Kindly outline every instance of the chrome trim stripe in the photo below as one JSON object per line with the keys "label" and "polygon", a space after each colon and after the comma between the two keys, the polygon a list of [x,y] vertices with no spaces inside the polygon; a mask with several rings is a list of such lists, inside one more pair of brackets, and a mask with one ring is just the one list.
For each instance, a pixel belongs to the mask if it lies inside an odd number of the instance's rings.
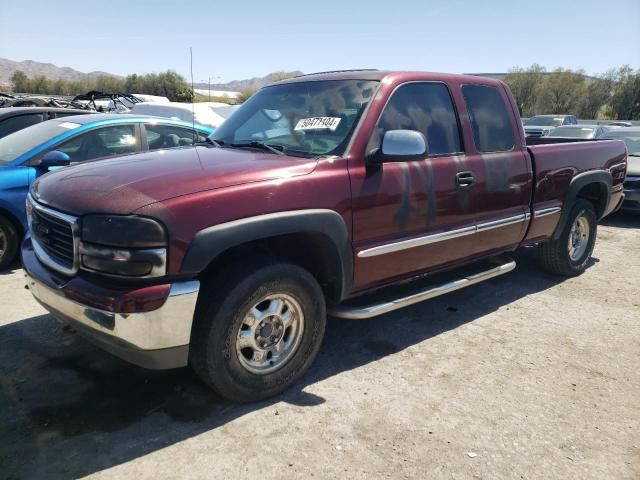
{"label": "chrome trim stripe", "polygon": [[475,234],[478,226],[470,226],[464,228],[430,235],[383,245],[359,251],[357,255],[360,258],[365,258],[394,252],[426,245],[442,241],[461,237],[463,236]]}
{"label": "chrome trim stripe", "polygon": [[477,225],[477,232],[480,232],[502,227],[522,222],[527,218],[525,214],[520,214],[522,215],[518,215],[497,220],[489,222],[482,223]]}
{"label": "chrome trim stripe", "polygon": [[494,268],[457,280],[405,297],[379,304],[363,307],[351,307],[339,305],[330,311],[330,315],[340,318],[349,319],[365,319],[391,312],[444,294],[467,287],[509,272],[515,268],[516,264],[514,260],[509,261]]}
{"label": "chrome trim stripe", "polygon": [[[66,275],[73,275],[77,273],[79,268],[79,241],[80,237],[79,226],[79,218],[59,212],[48,208],[36,202],[29,192],[27,198],[27,202],[30,207],[46,214],[57,218],[69,223],[72,231],[73,239],[73,263],[71,269],[59,262],[45,251],[46,250],[40,245],[36,236],[31,235],[35,253],[39,260],[46,265],[51,268]],[[29,209],[27,209],[27,218],[29,230],[32,228],[32,217]]]}
{"label": "chrome trim stripe", "polygon": [[632,175],[632,176],[627,175],[625,179],[625,181],[640,181],[640,176],[636,176]]}
{"label": "chrome trim stripe", "polygon": [[500,219],[454,230],[428,235],[406,240],[386,244],[362,250],[357,253],[357,258],[366,258],[395,252],[453,239],[482,232],[489,230],[519,223],[525,221],[530,218],[530,214],[527,213]]}
{"label": "chrome trim stripe", "polygon": [[555,214],[561,212],[561,207],[550,207],[552,208],[547,208],[534,211],[534,218],[539,218]]}

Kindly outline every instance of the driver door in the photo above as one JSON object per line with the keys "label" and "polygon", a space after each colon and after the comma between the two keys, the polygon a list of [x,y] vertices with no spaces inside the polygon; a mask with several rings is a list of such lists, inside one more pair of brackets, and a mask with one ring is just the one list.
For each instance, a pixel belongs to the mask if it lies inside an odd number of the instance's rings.
{"label": "driver door", "polygon": [[354,288],[359,289],[370,288],[426,270],[434,269],[464,258],[470,250],[470,238],[464,234],[474,223],[474,215],[467,191],[455,183],[465,156],[457,116],[448,87],[441,82],[416,82],[399,86],[391,97],[378,122],[367,151],[379,147],[386,131],[402,129],[415,130],[423,133],[427,141],[428,153],[424,158],[409,161],[385,163],[376,169],[367,168],[363,163],[350,171],[352,181],[353,201],[354,246],[356,258]]}

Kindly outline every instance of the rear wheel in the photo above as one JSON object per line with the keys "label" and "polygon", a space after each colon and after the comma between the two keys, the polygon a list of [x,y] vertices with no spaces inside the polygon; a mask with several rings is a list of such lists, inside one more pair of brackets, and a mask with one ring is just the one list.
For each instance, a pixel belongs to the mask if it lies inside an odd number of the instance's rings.
{"label": "rear wheel", "polygon": [[7,218],[0,214],[0,269],[4,269],[14,260],[18,249],[19,241],[19,234],[13,223]]}
{"label": "rear wheel", "polygon": [[557,240],[551,239],[540,245],[540,256],[543,267],[551,273],[566,276],[575,276],[583,273],[592,254],[595,245],[597,230],[597,219],[595,210],[591,202],[579,198],[572,207],[565,226]]}
{"label": "rear wheel", "polygon": [[323,293],[315,278],[305,270],[293,263],[261,263],[239,267],[219,277],[203,287],[195,319],[190,350],[191,364],[198,375],[217,392],[230,400],[242,402],[255,401],[275,395],[290,386],[308,369],[318,352],[324,333],[326,321],[326,310]]}

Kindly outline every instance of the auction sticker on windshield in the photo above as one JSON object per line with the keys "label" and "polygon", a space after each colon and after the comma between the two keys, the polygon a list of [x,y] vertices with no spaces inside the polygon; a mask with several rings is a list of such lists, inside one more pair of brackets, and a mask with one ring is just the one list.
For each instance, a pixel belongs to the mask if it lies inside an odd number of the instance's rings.
{"label": "auction sticker on windshield", "polygon": [[297,131],[304,130],[327,129],[331,131],[335,131],[339,124],[342,118],[336,117],[311,117],[299,120],[294,129]]}

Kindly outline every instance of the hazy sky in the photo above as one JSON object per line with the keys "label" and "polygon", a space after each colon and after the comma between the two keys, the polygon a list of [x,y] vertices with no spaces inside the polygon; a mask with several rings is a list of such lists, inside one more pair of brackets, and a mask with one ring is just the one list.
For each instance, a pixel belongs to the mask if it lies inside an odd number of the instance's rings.
{"label": "hazy sky", "polygon": [[535,62],[550,68],[583,68],[592,75],[626,63],[640,69],[640,0],[529,0],[448,0],[328,0],[202,1],[180,2],[164,0],[112,0],[96,2],[89,0],[29,0],[3,3],[0,23],[0,57],[16,60],[30,59],[74,68],[84,72],[100,70],[118,74],[141,73],[173,69],[186,76],[189,72],[189,46],[194,50],[194,76],[196,82],[211,76],[226,81],[264,75],[277,70],[301,70],[307,72],[361,67],[459,72],[503,72],[514,65],[527,66]]}

